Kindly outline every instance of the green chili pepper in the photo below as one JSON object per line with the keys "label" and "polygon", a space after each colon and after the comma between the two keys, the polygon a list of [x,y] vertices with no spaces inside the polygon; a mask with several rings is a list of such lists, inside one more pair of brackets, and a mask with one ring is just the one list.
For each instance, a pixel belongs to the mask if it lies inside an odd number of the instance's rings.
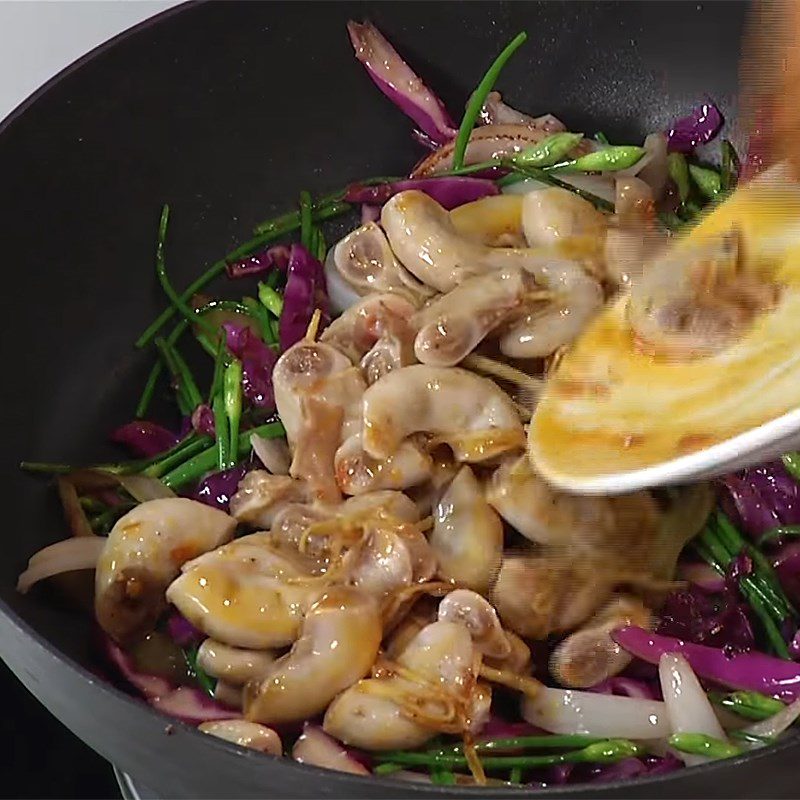
{"label": "green chili pepper", "polygon": [[540,167],[552,166],[563,160],[568,154],[583,138],[583,133],[560,132],[549,136],[534,146],[525,149],[513,156],[513,161],[519,164]]}
{"label": "green chili pepper", "polygon": [[242,379],[243,375],[242,364],[238,359],[233,359],[225,369],[223,383],[223,392],[225,411],[228,422],[229,441],[230,445],[228,467],[235,466],[237,454],[237,446],[242,409]]}
{"label": "green chili pepper", "polygon": [[264,283],[258,283],[258,296],[261,303],[265,307],[276,317],[280,318],[283,308],[283,299],[278,292]]}
{"label": "green chili pepper", "polygon": [[509,782],[512,783],[518,784],[522,782],[522,769],[519,767],[515,767],[510,770],[509,777]]}
{"label": "green chili pepper", "polygon": [[577,159],[552,166],[547,168],[551,172],[603,172],[617,171],[631,167],[640,160],[646,151],[643,147],[628,145],[612,146],[581,156]]}
{"label": "green chili pepper", "polygon": [[721,181],[720,174],[716,171],[712,169],[698,166],[699,165],[689,164],[688,169],[691,178],[703,196],[709,200],[715,200],[721,191]]}
{"label": "green chili pepper", "polygon": [[787,470],[796,480],[800,481],[800,452],[796,451],[793,451],[782,456],[782,462]]}
{"label": "green chili pepper", "polygon": [[684,155],[678,152],[668,154],[667,161],[669,176],[676,185],[681,203],[685,203],[689,197],[691,188],[688,164]]}
{"label": "green chili pepper", "polygon": [[513,54],[526,40],[528,35],[522,31],[503,49],[489,68],[473,93],[469,101],[457,135],[453,153],[453,167],[457,169],[463,166],[465,153],[470,136],[485,100],[492,89],[499,75],[506,63]]}
{"label": "green chili pepper", "polygon": [[270,323],[270,316],[266,308],[259,302],[251,297],[244,297],[242,302],[249,312],[251,316],[257,320],[259,324],[262,339],[269,344],[274,342],[271,324]]}
{"label": "green chili pepper", "polygon": [[739,746],[704,734],[694,733],[676,733],[669,737],[669,745],[675,749],[688,754],[705,756],[712,759],[721,759],[739,755],[742,751]]}
{"label": "green chili pepper", "polygon": [[735,186],[738,181],[738,176],[740,165],[740,161],[737,153],[731,142],[727,139],[721,140],[721,187],[722,191],[727,191]]}
{"label": "green chili pepper", "polygon": [[785,708],[784,703],[774,698],[752,691],[736,691],[726,695],[718,693],[709,693],[709,697],[715,704],[726,708],[740,716],[750,720],[760,721],[773,716]]}

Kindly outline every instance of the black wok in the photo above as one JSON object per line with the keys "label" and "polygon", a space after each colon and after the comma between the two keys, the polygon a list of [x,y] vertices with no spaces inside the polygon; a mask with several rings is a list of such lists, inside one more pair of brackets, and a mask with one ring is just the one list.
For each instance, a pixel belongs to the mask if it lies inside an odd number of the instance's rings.
{"label": "black wok", "polygon": [[[114,455],[103,444],[105,432],[130,417],[150,359],[132,348],[133,339],[164,305],[152,268],[154,231],[161,202],[173,206],[169,267],[176,282],[183,285],[260,221],[292,203],[301,189],[327,190],[364,175],[401,173],[420,155],[406,120],[374,89],[353,56],[344,28],[348,17],[371,17],[456,111],[495,53],[517,32],[526,28],[530,41],[505,69],[498,86],[511,103],[536,113],[553,112],[575,129],[629,141],[659,128],[707,94],[734,118],[737,61],[745,4],[724,2],[521,3],[462,3],[214,3],[184,6],[126,33],[61,74],[0,126],[0,170],[3,199],[0,232],[6,277],[3,475],[7,519],[0,570],[0,654],[19,678],[62,722],[101,754],[166,797],[348,797],[455,796],[464,791],[358,778],[245,752],[158,715],[92,673],[89,620],[37,590],[24,598],[14,591],[16,577],[34,551],[61,536],[62,522],[51,489],[17,470],[20,458],[85,462]],[[797,797],[793,779],[800,743],[789,741],[753,755],[638,783],[574,788],[555,793],[575,797]]]}

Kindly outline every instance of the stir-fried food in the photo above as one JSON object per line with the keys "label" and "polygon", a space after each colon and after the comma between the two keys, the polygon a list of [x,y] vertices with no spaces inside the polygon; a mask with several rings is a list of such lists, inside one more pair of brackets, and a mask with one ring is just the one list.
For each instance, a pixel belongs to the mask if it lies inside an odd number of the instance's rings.
{"label": "stir-fried food", "polygon": [[[60,465],[26,465],[59,474],[59,491],[73,537],[33,555],[18,588],[82,569],[95,569],[94,615],[104,635],[103,656],[150,705],[237,745],[349,773],[448,783],[549,785],[556,779],[574,782],[657,774],[761,745],[779,736],[800,715],[799,602],[800,458],[749,470],[721,482],[611,496],[578,496],[555,488],[550,473],[613,468],[682,452],[797,404],[794,335],[799,317],[793,242],[773,240],[768,216],[752,228],[739,212],[748,194],[706,216],[675,247],[673,237],[737,179],[730,143],[722,171],[686,159],[687,142],[710,141],[723,123],[715,107],[648,136],[640,148],[573,133],[552,115],[529,116],[509,107],[492,87],[501,66],[525,38],[518,36],[492,65],[457,129],[444,107],[372,25],[351,23],[350,38],[375,83],[413,119],[433,150],[406,177],[365,180],[324,198],[301,194],[299,210],[258,225],[254,239],[222,262],[231,281],[259,280],[239,302],[197,295],[220,271],[216,266],[182,296],[170,284],[165,260],[168,208],[162,215],[155,260],[172,306],[141,336],[139,347],[154,342],[159,356],[136,411],[136,420],[113,434],[140,458],[78,470]],[[165,371],[185,425],[178,436],[144,418]],[[202,393],[179,348],[191,335],[213,364],[208,391]],[[363,215],[328,249],[324,221],[359,206]],[[769,362],[786,392],[765,392],[749,379],[749,366]],[[779,214],[799,212],[797,198],[755,186]],[[697,368],[688,383],[669,381],[670,358]],[[182,318],[166,336],[162,329],[177,313]]]}

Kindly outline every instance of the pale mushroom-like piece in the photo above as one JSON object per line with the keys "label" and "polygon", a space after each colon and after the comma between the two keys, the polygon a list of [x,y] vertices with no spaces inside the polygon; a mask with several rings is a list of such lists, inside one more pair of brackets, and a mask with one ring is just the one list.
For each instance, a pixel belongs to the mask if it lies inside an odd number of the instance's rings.
{"label": "pale mushroom-like piece", "polygon": [[442,598],[438,611],[438,620],[452,622],[465,625],[479,651],[486,657],[496,659],[507,658],[511,652],[511,645],[501,624],[496,611],[485,597],[471,590],[457,589]]}
{"label": "pale mushroom-like piece", "polygon": [[562,263],[573,264],[572,259],[595,256],[598,243],[582,239],[579,245],[573,242],[538,248],[489,247],[462,234],[447,211],[432,198],[420,191],[409,190],[396,194],[383,207],[382,222],[393,249],[402,263],[423,282],[441,292],[449,292],[469,277],[493,271],[516,268],[528,272],[535,280],[538,287],[556,292],[565,289]]}
{"label": "pale mushroom-like piece", "polygon": [[337,450],[334,459],[336,481],[340,490],[346,495],[356,495],[379,490],[405,489],[422,483],[430,477],[432,472],[432,459],[422,447],[412,440],[407,440],[401,443],[397,451],[386,459],[376,459],[367,454],[362,447],[361,433],[347,439]]}
{"label": "pale mushroom-like piece", "polygon": [[492,590],[491,599],[504,625],[525,638],[542,639],[551,634],[572,630],[585,621],[610,597],[616,579],[606,575],[587,560],[570,562],[565,559],[518,555],[504,557],[496,583]]}
{"label": "pale mushroom-like piece", "polygon": [[217,680],[213,693],[214,700],[222,705],[238,711],[242,710],[242,699],[243,689],[242,685],[237,685],[228,683],[223,680]]}
{"label": "pale mushroom-like piece", "polygon": [[551,655],[550,670],[554,677],[565,687],[578,688],[589,688],[612,676],[619,674],[630,662],[632,657],[610,638],[614,629],[631,625],[648,628],[652,626],[652,613],[638,598],[622,596],[613,599],[593,616],[586,624],[559,643]]}
{"label": "pale mushroom-like piece", "polygon": [[320,342],[330,345],[345,354],[352,363],[358,363],[375,345],[385,335],[393,334],[402,339],[408,340],[412,339],[411,320],[418,307],[401,295],[389,293],[368,296],[348,309],[331,323],[320,336]]}
{"label": "pale mushroom-like piece", "polygon": [[433,293],[404,268],[397,260],[382,229],[375,222],[370,222],[353,231],[336,244],[330,251],[326,263],[326,271],[330,272],[334,270],[355,293],[362,296],[377,292],[390,292],[403,294],[414,302],[419,302]]}
{"label": "pale mushroom-like piece", "polygon": [[245,688],[244,703],[245,715],[248,720],[270,724],[308,719],[325,710],[336,695],[350,687],[370,671],[378,652],[382,631],[377,605],[373,599],[353,587],[336,586],[324,593],[307,612],[300,637],[287,655],[277,660],[262,680],[249,683]]}
{"label": "pale mushroom-like piece", "polygon": [[366,767],[350,755],[342,745],[323,731],[321,727],[312,724],[306,723],[292,750],[292,757],[299,762],[342,772],[359,775],[370,775]]}
{"label": "pale mushroom-like piece", "polygon": [[288,443],[293,449],[304,425],[301,399],[309,395],[343,409],[345,417],[343,424],[355,422],[357,428],[358,404],[364,389],[364,383],[359,372],[345,355],[329,344],[302,340],[283,353],[276,363],[272,376],[277,410],[286,431]]}
{"label": "pale mushroom-like piece", "polygon": [[537,289],[533,277],[519,268],[509,268],[467,278],[455,288],[431,302],[415,315],[414,324],[418,331],[414,343],[414,353],[421,363],[437,366],[453,366],[461,361],[494,329],[523,307],[527,295]]}
{"label": "pale mushroom-like piece", "polygon": [[149,632],[166,606],[164,592],[185,562],[222,544],[231,538],[236,527],[236,520],[221,511],[195,501],[183,498],[166,498],[144,502],[120,518],[112,529],[97,563],[95,578],[95,612],[98,623],[112,638],[123,643]]}
{"label": "pale mushroom-like piece", "polygon": [[395,453],[404,439],[417,432],[435,434],[440,442],[450,445],[457,460],[473,462],[483,461],[522,446],[524,440],[522,426],[517,410],[508,396],[492,381],[460,368],[444,368],[415,365],[391,373],[367,389],[363,399],[363,445],[366,452],[376,458],[387,458]]}
{"label": "pale mushroom-like piece", "polygon": [[369,532],[355,552],[348,572],[349,582],[369,595],[378,598],[411,585],[414,578],[414,571],[411,554],[402,537],[392,530],[381,528],[375,528]]}
{"label": "pale mushroom-like piece", "polygon": [[440,576],[481,593],[487,592],[500,566],[503,544],[503,525],[497,514],[485,500],[481,487],[469,466],[464,465],[442,496],[434,511],[434,526],[430,536],[430,543],[438,559]]}
{"label": "pale mushroom-like piece", "polygon": [[603,304],[603,293],[600,284],[577,263],[563,260],[541,268],[545,276],[541,279],[550,293],[550,298],[539,301],[533,300],[519,320],[510,323],[499,339],[499,346],[502,353],[511,358],[525,359],[546,357],[575,339],[601,309]]}
{"label": "pale mushroom-like piece", "polygon": [[389,490],[381,490],[366,493],[348,498],[337,510],[342,516],[365,515],[372,514],[378,516],[385,516],[409,523],[419,522],[420,514],[414,502],[403,493],[399,491]]}
{"label": "pale mushroom-like piece", "polygon": [[273,475],[264,470],[254,470],[247,473],[239,484],[237,492],[230,498],[230,513],[237,520],[261,529],[269,529],[272,525],[277,512],[288,504],[308,502],[311,498],[308,486],[301,481],[285,475]]}
{"label": "pale mushroom-like piece", "polygon": [[606,225],[606,217],[588,201],[572,192],[562,188],[552,187],[524,195],[522,211],[522,224],[527,242],[531,247],[556,245],[567,240],[581,240],[590,249],[599,250],[602,246]]}
{"label": "pale mushroom-like piece", "polygon": [[229,742],[274,756],[280,756],[284,753],[281,740],[277,732],[268,727],[241,719],[210,721],[201,723],[198,727],[200,731],[217,737]]}
{"label": "pale mushroom-like piece", "polygon": [[527,457],[523,456],[518,459],[505,462],[495,471],[487,485],[486,496],[488,501],[506,521],[524,536],[537,544],[567,546],[585,549],[605,549],[622,554],[638,540],[644,541],[645,546],[652,542],[659,515],[658,505],[648,491],[614,497],[579,496],[556,490],[535,473]]}
{"label": "pale mushroom-like piece", "polygon": [[312,602],[316,590],[313,584],[300,579],[308,577],[287,554],[272,549],[270,534],[256,533],[236,540],[186,565],[183,572],[168,588],[167,597],[190,622],[209,636],[231,646],[257,650],[281,647],[291,644],[295,639],[302,623],[304,612]]}
{"label": "pale mushroom-like piece", "polygon": [[300,401],[303,424],[295,443],[293,458],[290,470],[290,475],[306,484],[313,498],[323,503],[334,504],[341,502],[341,496],[335,473],[335,455],[341,439],[341,430],[344,419],[343,408],[328,401],[311,396],[303,396]]}
{"label": "pale mushroom-like piece", "polygon": [[410,681],[394,674],[362,680],[338,696],[330,705],[325,714],[323,725],[325,731],[347,744],[369,750],[411,749],[422,745],[436,734],[435,723],[419,724],[413,717],[434,718],[443,713],[443,706],[451,704],[468,690],[474,676],[472,672],[476,659],[475,649],[466,627],[460,624],[438,621],[428,625],[419,632],[397,659],[398,664],[423,680],[425,684]]}
{"label": "pale mushroom-like piece", "polygon": [[203,641],[197,651],[197,663],[208,674],[231,685],[242,685],[251,680],[263,676],[275,660],[275,655],[271,651],[261,650],[250,650],[235,648],[213,639],[209,638]]}

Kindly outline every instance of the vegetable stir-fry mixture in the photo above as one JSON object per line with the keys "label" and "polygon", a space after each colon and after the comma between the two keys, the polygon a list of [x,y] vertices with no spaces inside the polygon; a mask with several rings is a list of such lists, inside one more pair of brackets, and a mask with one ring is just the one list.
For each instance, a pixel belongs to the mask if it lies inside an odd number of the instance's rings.
{"label": "vegetable stir-fry mixture", "polygon": [[[573,341],[606,302],[628,288],[673,236],[736,186],[740,160],[724,138],[717,167],[706,162],[724,120],[710,101],[637,145],[572,131],[550,114],[534,117],[509,107],[493,87],[504,65],[527,38],[521,33],[501,52],[469,99],[460,125],[373,25],[349,23],[355,54],[376,86],[415,123],[414,137],[430,150],[406,176],[366,178],[321,198],[301,192],[297,209],[258,225],[251,239],[217,262],[181,292],[169,279],[169,208],[163,208],[157,235],[156,274],[170,304],[135,342],[155,358],[132,421],[111,434],[136,460],[82,467],[26,462],[25,469],[55,475],[71,536],[33,555],[18,589],[80,570],[95,570],[93,607],[109,672],[156,709],[236,744],[345,772],[443,784],[503,784],[535,787],[651,776],[745,752],[775,742],[800,716],[800,453],[709,483],[609,497],[580,497],[556,491],[537,474],[525,452],[525,430],[543,385]],[[151,400],[168,385],[183,421],[178,432],[149,419]],[[351,232],[328,249],[326,221],[359,212]],[[236,302],[204,294],[217,277],[244,291]],[[207,353],[207,381],[189,368],[196,347]]]}

